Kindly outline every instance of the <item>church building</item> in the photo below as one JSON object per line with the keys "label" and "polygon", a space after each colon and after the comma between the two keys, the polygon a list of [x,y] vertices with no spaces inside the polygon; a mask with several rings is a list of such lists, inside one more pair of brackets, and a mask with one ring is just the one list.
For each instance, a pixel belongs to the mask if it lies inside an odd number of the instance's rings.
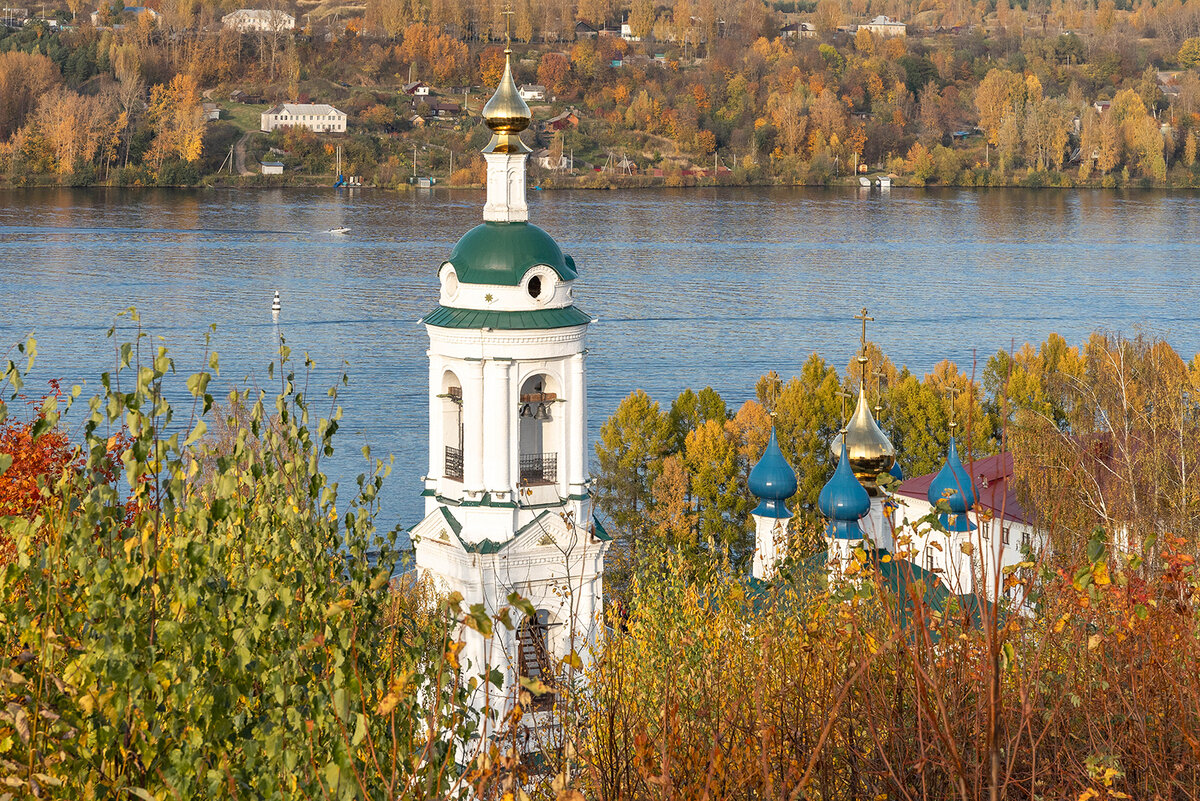
{"label": "church building", "polygon": [[[941,613],[951,603],[977,620],[982,610],[1005,593],[1003,572],[1027,559],[1020,549],[1043,545],[1009,487],[1013,464],[1008,453],[971,462],[977,481],[959,456],[953,419],[945,462],[938,473],[904,481],[894,446],[875,421],[866,396],[866,309],[857,319],[863,320],[857,407],[831,446],[837,466],[818,496],[818,509],[825,521],[826,551],[802,561],[801,569],[824,571],[829,578],[847,578],[865,569],[875,569],[881,582],[893,590],[905,616],[911,599],[907,587],[919,587],[925,603]],[[749,475],[749,489],[761,502],[753,512],[756,534],[752,580],[760,585],[776,579],[780,562],[787,557],[787,521],[792,516],[785,503],[796,493],[797,477],[783,455],[773,430],[767,448]],[[922,522],[936,513],[937,525]],[[1023,599],[1009,595],[1010,600],[1020,603]]]}
{"label": "church building", "polygon": [[[424,479],[425,517],[412,531],[417,569],[445,593],[461,593],[465,605],[481,604],[489,615],[499,612],[513,592],[530,601],[536,611],[511,632],[498,626],[490,638],[468,629],[460,660],[470,676],[499,671],[507,690],[520,675],[552,682],[558,665],[575,653],[585,667],[601,623],[604,558],[610,538],[593,519],[588,464],[585,337],[591,317],[575,305],[576,264],[546,231],[529,222],[526,200],[526,146],[518,136],[531,122],[530,110],[517,91],[506,48],[506,67],[499,87],[482,112],[493,135],[483,151],[488,167],[483,221],[459,240],[439,270],[439,304],[422,319],[429,336],[429,465]],[[502,711],[504,704],[485,682],[475,705]]]}

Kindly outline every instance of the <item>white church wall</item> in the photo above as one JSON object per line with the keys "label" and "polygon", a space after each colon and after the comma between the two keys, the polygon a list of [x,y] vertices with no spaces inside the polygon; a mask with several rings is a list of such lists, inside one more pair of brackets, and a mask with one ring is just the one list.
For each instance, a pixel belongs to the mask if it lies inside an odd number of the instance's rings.
{"label": "white church wall", "polygon": [[953,592],[962,594],[976,592],[994,600],[997,574],[1003,587],[1004,568],[1016,565],[1023,561],[1022,543],[1027,542],[1036,547],[1044,539],[1030,526],[1022,522],[994,519],[983,519],[974,511],[966,513],[976,530],[960,533],[942,533],[927,525],[917,525],[916,521],[931,513],[932,507],[926,500],[896,495],[897,508],[893,515],[897,528],[897,537],[905,539],[913,561],[923,567],[932,568]]}

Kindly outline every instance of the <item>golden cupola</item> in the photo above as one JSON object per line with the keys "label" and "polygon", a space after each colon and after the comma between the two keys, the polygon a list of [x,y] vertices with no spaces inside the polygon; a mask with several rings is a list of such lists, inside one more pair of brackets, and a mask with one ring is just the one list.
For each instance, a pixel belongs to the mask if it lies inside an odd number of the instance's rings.
{"label": "golden cupola", "polygon": [[843,433],[834,438],[830,446],[836,461],[841,458],[843,438],[849,464],[855,476],[872,497],[880,493],[877,481],[879,474],[889,472],[896,463],[896,451],[889,439],[879,427],[872,414],[866,397],[865,386],[868,361],[867,352],[866,323],[875,319],[867,315],[867,309],[863,308],[862,312],[854,318],[862,322],[861,349],[857,359],[861,372],[858,402],[851,418],[844,428]]}
{"label": "golden cupola", "polygon": [[[860,384],[859,398],[854,412],[846,427],[844,435],[849,464],[856,477],[872,497],[879,494],[877,480],[878,474],[889,472],[896,461],[895,448],[876,422],[870,410],[864,387]],[[834,439],[833,448],[836,456],[841,457],[841,436]]]}
{"label": "golden cupola", "polygon": [[492,138],[483,153],[528,153],[532,151],[520,140],[519,133],[527,128],[531,121],[531,111],[520,95],[512,75],[511,62],[511,49],[506,47],[504,72],[497,90],[484,106],[482,114],[485,123],[493,132]]}

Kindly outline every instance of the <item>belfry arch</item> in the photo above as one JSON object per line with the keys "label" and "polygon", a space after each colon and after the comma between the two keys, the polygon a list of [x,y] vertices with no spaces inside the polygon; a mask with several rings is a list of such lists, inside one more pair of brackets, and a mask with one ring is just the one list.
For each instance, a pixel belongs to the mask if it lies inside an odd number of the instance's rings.
{"label": "belfry arch", "polygon": [[558,462],[561,449],[561,398],[558,381],[546,372],[528,376],[520,386],[518,410],[519,432],[518,457],[520,483],[527,486],[558,483]]}
{"label": "belfry arch", "polygon": [[463,481],[463,398],[461,381],[451,369],[443,372],[441,392],[438,397],[442,400],[441,408],[444,457],[444,476],[449,479]]}

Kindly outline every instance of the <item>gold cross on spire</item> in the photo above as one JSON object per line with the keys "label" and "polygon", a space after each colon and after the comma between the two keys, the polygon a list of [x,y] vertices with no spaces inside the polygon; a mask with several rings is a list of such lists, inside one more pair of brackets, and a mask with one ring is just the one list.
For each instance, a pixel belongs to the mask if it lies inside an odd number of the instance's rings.
{"label": "gold cross on spire", "polygon": [[851,396],[851,394],[843,390],[841,390],[834,394],[842,399],[841,407],[842,425],[842,430],[846,430],[847,414],[847,401]]}
{"label": "gold cross on spire", "polygon": [[963,391],[955,385],[951,385],[946,391],[950,398],[950,418],[949,427],[952,431],[958,425],[955,420],[955,403],[956,397]]}
{"label": "gold cross on spire", "polygon": [[862,349],[865,353],[867,344],[866,333],[867,322],[872,321],[876,321],[874,317],[868,316],[868,311],[866,307],[863,307],[862,311],[853,318],[862,322],[861,340],[860,340]]}
{"label": "gold cross on spire", "polygon": [[881,403],[884,385],[884,379],[887,377],[882,369],[876,369],[872,374],[877,380],[877,401],[874,409],[876,413],[876,418],[878,419],[883,408]]}
{"label": "gold cross on spire", "polygon": [[860,387],[865,389],[868,361],[867,352],[866,326],[868,321],[875,321],[874,317],[868,316],[867,308],[863,307],[861,313],[854,316],[854,319],[862,321],[862,330],[860,342],[861,346],[860,354],[858,358],[862,373],[860,381]]}
{"label": "gold cross on spire", "polygon": [[511,19],[515,12],[512,9],[511,3],[507,3],[505,9],[501,12],[504,17],[505,15],[506,35],[506,46],[505,53],[511,53]]}

